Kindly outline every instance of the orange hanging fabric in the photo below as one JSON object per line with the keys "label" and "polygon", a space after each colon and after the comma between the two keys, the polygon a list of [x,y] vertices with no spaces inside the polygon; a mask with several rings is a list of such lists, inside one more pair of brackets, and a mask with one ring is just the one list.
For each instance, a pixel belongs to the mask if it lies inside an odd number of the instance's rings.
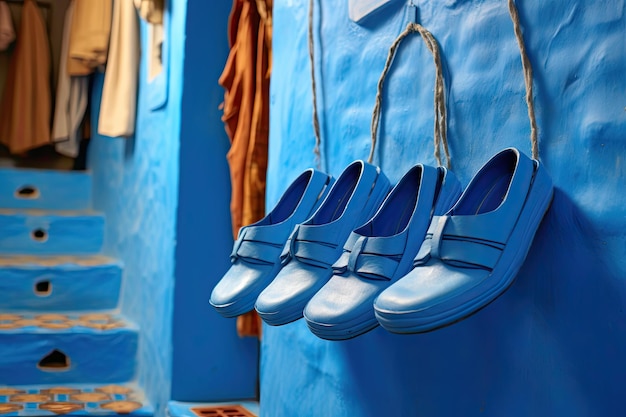
{"label": "orange hanging fabric", "polygon": [[6,81],[6,85],[0,105],[0,141],[7,146],[12,154],[19,154],[50,143],[51,95],[51,62],[48,36],[45,21],[35,1],[31,0],[25,0],[22,11],[21,22],[17,38],[17,43],[10,64]]}
{"label": "orange hanging fabric", "polygon": [[[219,82],[225,89],[222,120],[232,145],[227,156],[230,168],[232,189],[231,200],[231,212],[233,234],[236,238],[239,228],[263,218],[265,211],[265,188],[269,126],[269,85],[271,68],[272,0],[234,0],[229,20],[229,43],[231,50]],[[238,323],[238,333],[243,336],[260,336],[260,322],[255,313],[240,316]]]}

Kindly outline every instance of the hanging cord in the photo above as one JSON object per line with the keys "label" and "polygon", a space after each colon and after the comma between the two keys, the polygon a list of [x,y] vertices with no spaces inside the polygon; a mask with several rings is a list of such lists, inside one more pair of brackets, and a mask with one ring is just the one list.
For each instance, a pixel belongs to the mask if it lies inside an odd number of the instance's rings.
{"label": "hanging cord", "polygon": [[376,98],[375,104],[372,116],[371,129],[371,139],[372,143],[368,162],[372,163],[377,142],[377,136],[381,113],[382,103],[382,94],[385,79],[393,62],[397,49],[404,38],[410,34],[415,32],[419,33],[426,44],[428,50],[432,53],[435,67],[434,110],[434,146],[435,148],[434,155],[438,163],[441,167],[441,147],[443,146],[446,159],[446,166],[450,168],[450,157],[447,138],[447,127],[445,97],[445,91],[442,66],[439,48],[435,39],[429,31],[417,23],[411,22],[392,44],[389,50],[388,56],[382,73],[378,82]]}
{"label": "hanging cord", "polygon": [[533,72],[531,64],[527,54],[520,23],[519,14],[515,4],[514,0],[508,0],[508,6],[510,15],[513,22],[515,35],[520,51],[524,76],[526,92],[526,100],[531,129],[531,135],[532,157],[537,160],[539,159],[539,155],[537,126],[535,114],[533,94]]}
{"label": "hanging cord", "polygon": [[314,0],[309,0],[308,27],[308,46],[310,63],[312,94],[313,120],[313,126],[315,138],[315,143],[314,152],[318,169],[320,168],[321,160],[321,156],[320,149],[321,141],[319,120],[317,108],[317,92],[315,72],[314,45],[314,35],[313,31],[314,17]]}

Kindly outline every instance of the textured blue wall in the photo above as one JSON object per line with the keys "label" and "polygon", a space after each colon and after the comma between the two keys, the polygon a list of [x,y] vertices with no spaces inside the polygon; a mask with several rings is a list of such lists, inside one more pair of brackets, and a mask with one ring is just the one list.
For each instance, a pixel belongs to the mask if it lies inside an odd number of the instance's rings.
{"label": "textured blue wall", "polygon": [[[415,415],[426,416],[592,416],[619,415],[623,395],[620,388],[626,367],[626,210],[625,178],[626,88],[626,21],[624,0],[590,1],[565,0],[558,2],[518,2],[530,59],[535,71],[535,89],[541,156],[557,187],[554,203],[540,229],[524,266],[512,288],[492,304],[465,321],[429,334],[401,336],[388,334],[382,328],[345,343],[317,340],[301,321],[279,328],[264,327],[261,366],[261,416],[270,417]],[[447,80],[449,135],[454,171],[464,184],[493,153],[510,145],[530,153],[529,132],[521,62],[505,0],[446,1],[420,0],[420,22],[434,34],[441,46]],[[316,18],[316,50],[324,168],[336,176],[353,159],[368,157],[369,128],[378,79],[391,43],[408,23],[404,2],[396,1],[359,25],[348,20],[347,1],[320,0],[321,20]],[[271,207],[287,185],[286,180],[315,163],[311,122],[311,96],[306,38],[308,0],[276,0],[274,12],[274,49],[268,202]],[[434,164],[432,141],[434,71],[431,57],[419,36],[404,41],[385,86],[380,144],[375,160],[394,181],[415,162]]]}
{"label": "textured blue wall", "polygon": [[[171,372],[171,333],[173,303],[175,226],[178,189],[180,111],[183,83],[186,1],[169,2],[171,10],[169,81],[168,101],[165,107],[155,111],[150,110],[150,87],[147,83],[147,69],[143,58],[141,67],[135,137],[129,139],[111,138],[94,135],[90,146],[89,163],[94,179],[94,208],[104,212],[106,216],[105,253],[122,259],[125,267],[122,288],[121,308],[123,313],[138,324],[141,332],[138,356],[138,379],[160,416],[170,396]],[[96,124],[102,78],[96,83],[92,121]],[[145,55],[149,50],[144,43],[142,50]]]}
{"label": "textured blue wall", "polygon": [[220,118],[222,113],[218,108],[223,99],[224,90],[217,83],[228,54],[227,25],[230,3],[221,1],[189,0],[188,5],[184,77],[185,87],[183,95],[180,155],[180,184],[177,229],[176,264],[176,284],[174,314],[174,342],[172,397],[177,400],[198,401],[255,398],[258,371],[258,340],[251,338],[242,339],[237,336],[235,319],[222,319],[207,302],[212,289],[230,265],[229,256],[233,241],[229,215],[230,192],[230,180],[226,157],[230,145]]}

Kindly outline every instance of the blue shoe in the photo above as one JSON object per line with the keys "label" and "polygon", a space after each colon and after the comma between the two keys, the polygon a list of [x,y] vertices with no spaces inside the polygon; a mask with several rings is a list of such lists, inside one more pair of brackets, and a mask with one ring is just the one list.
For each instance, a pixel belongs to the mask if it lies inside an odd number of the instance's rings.
{"label": "blue shoe", "polygon": [[287,240],[294,227],[306,219],[320,204],[332,184],[332,178],[316,170],[308,169],[298,176],[288,188],[272,211],[260,221],[240,229],[238,238],[234,243],[233,251],[230,256],[232,264],[230,268],[212,291],[210,303],[223,317],[234,317],[252,310],[258,295],[274,278],[280,269],[280,255]]}
{"label": "blue shoe", "polygon": [[515,149],[510,148],[502,151],[489,160],[478,172],[454,207],[446,215],[434,217],[424,242],[414,262],[415,268],[409,273],[379,295],[374,304],[377,319],[386,330],[396,333],[417,333],[429,331],[448,325],[465,318],[487,305],[506,290],[512,283],[525,259],[537,229],[551,202],[553,191],[552,181],[544,168],[538,161],[530,159]]}
{"label": "blue shoe", "polygon": [[309,300],[332,276],[332,265],[342,253],[342,247],[351,231],[374,214],[389,191],[390,187],[388,179],[378,168],[362,161],[355,161],[348,166],[338,178],[323,203],[311,218],[295,228],[283,253],[283,267],[274,280],[258,297],[255,307],[261,318],[270,325],[283,325],[301,318],[304,307]]}
{"label": "blue shoe", "polygon": [[380,209],[371,220],[351,233],[345,245],[341,258],[333,265],[334,275],[309,302],[304,311],[304,316],[311,331],[320,338],[332,340],[343,340],[355,337],[379,326],[374,313],[373,303],[377,295],[395,281],[410,271],[414,258],[420,247],[433,214],[441,214],[447,212],[461,194],[462,188],[454,174],[443,168],[416,165],[404,175],[383,203]]}

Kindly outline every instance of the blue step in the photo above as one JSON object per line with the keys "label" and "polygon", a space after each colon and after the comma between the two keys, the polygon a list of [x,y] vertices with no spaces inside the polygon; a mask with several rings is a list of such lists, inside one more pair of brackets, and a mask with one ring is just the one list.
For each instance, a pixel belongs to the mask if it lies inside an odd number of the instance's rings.
{"label": "blue step", "polygon": [[36,385],[0,386],[0,415],[32,417],[47,416],[54,416],[71,413],[72,416],[120,416],[124,415],[148,417],[154,415],[154,410],[146,399],[142,390],[133,385],[111,385],[58,384],[54,385]]}
{"label": "blue step", "polygon": [[246,400],[241,401],[217,402],[204,403],[194,402],[169,401],[167,408],[167,417],[206,417],[213,416],[217,417],[222,416],[240,416],[244,417],[251,416],[259,416],[259,403],[254,401]]}
{"label": "blue step", "polygon": [[51,211],[29,210],[13,210],[1,209],[0,214],[0,254],[30,254],[65,255],[94,254],[99,252],[102,246],[104,230],[104,216],[95,212],[83,211]]}
{"label": "blue step", "polygon": [[105,314],[48,314],[38,315],[30,313],[14,314],[0,314],[0,383],[8,385],[48,384],[71,383],[79,384],[94,383],[117,383],[131,381],[135,375],[138,334],[137,328],[117,315]]}
{"label": "blue step", "polygon": [[85,210],[91,208],[92,196],[91,192],[92,182],[90,173],[62,171],[26,169],[0,169],[0,208],[30,209],[65,210]]}
{"label": "blue step", "polygon": [[30,310],[34,311],[93,310],[111,310],[117,307],[121,282],[122,268],[119,262],[102,256],[80,257],[59,256],[53,257],[19,256],[0,257],[0,311]]}

